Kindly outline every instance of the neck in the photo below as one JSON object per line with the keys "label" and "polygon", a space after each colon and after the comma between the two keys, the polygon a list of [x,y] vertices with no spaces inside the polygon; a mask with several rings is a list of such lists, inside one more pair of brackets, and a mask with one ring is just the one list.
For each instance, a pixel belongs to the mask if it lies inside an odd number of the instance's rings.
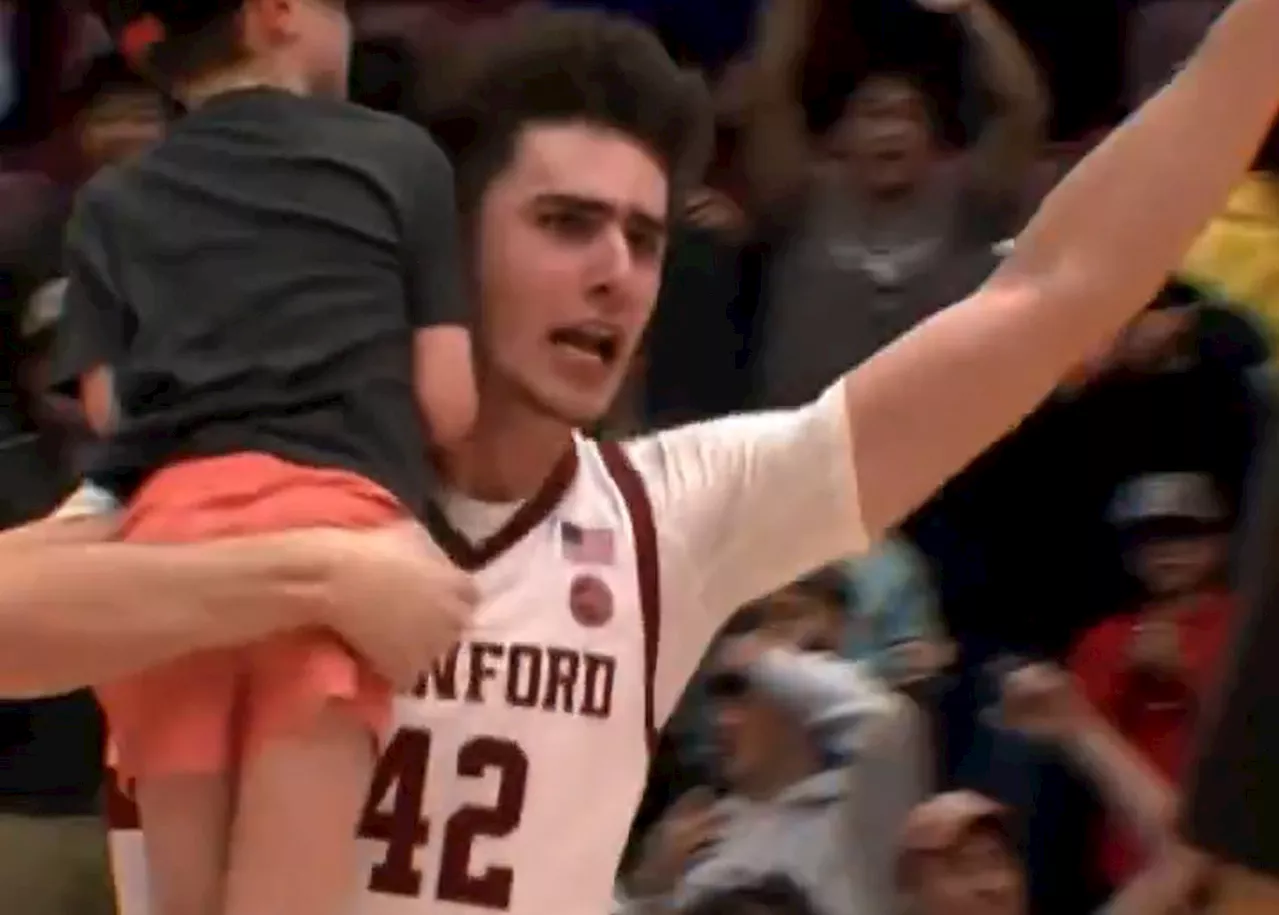
{"label": "neck", "polygon": [[470,497],[491,502],[511,502],[527,500],[537,494],[571,444],[573,430],[566,423],[530,410],[518,401],[482,396],[477,420],[466,440],[439,456],[442,476],[449,486]]}
{"label": "neck", "polygon": [[297,95],[309,95],[310,90],[303,80],[253,69],[237,69],[206,76],[183,85],[178,93],[179,100],[188,108],[195,108],[218,96],[233,92],[254,89],[273,89]]}

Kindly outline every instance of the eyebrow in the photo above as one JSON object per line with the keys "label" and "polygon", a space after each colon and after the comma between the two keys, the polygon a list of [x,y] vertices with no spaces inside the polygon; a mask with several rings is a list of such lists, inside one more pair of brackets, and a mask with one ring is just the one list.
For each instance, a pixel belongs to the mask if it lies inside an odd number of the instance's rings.
{"label": "eyebrow", "polygon": [[534,204],[539,207],[547,206],[572,210],[593,215],[609,217],[620,217],[624,221],[652,234],[665,235],[668,230],[667,220],[657,215],[637,207],[622,207],[603,199],[577,194],[558,192],[550,192],[537,195],[534,199]]}

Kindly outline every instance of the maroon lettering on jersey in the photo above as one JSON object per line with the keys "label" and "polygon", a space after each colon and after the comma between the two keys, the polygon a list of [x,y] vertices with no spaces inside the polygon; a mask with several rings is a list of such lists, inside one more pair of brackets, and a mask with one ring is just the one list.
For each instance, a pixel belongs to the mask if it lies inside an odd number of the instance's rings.
{"label": "maroon lettering on jersey", "polygon": [[460,646],[455,645],[448,653],[434,661],[430,669],[419,680],[412,694],[418,698],[424,698],[429,694],[440,699],[453,701],[457,699],[457,671]]}
{"label": "maroon lettering on jersey", "polygon": [[513,833],[521,823],[526,797],[529,765],[526,753],[514,742],[500,737],[476,737],[463,744],[454,763],[458,777],[473,779],[497,778],[496,796],[491,804],[467,804],[452,812],[437,835],[423,810],[432,744],[429,731],[404,728],[397,733],[379,763],[359,827],[359,836],[384,843],[383,857],[371,870],[368,886],[371,892],[400,896],[420,896],[424,875],[415,864],[416,850],[434,839],[442,842],[439,873],[435,889],[435,899],[500,911],[509,908],[515,875],[511,867],[493,864],[478,874],[471,872],[471,850],[476,838],[501,839]]}
{"label": "maroon lettering on jersey", "polygon": [[611,714],[614,685],[616,677],[616,661],[610,657],[588,653],[583,655],[583,686],[580,713],[585,716],[604,719]]}
{"label": "maroon lettering on jersey", "polygon": [[575,710],[574,695],[574,687],[578,679],[581,666],[581,655],[573,650],[552,647],[545,650],[549,671],[547,686],[542,705],[544,711],[559,711],[572,714]]}
{"label": "maroon lettering on jersey", "polygon": [[516,708],[532,708],[537,704],[541,694],[543,659],[543,651],[538,645],[512,644],[508,650],[506,686],[506,702]]}
{"label": "maroon lettering on jersey", "polygon": [[[451,652],[436,661],[411,692],[414,697],[482,704],[493,701],[503,701],[511,707],[607,719],[612,712],[617,663],[614,658],[567,648],[520,643],[507,644],[479,641],[455,647]],[[465,672],[459,669],[460,656],[467,660]]]}
{"label": "maroon lettering on jersey", "polygon": [[140,828],[140,818],[137,806],[133,799],[127,795],[120,784],[117,770],[109,767],[106,774],[105,785],[105,809],[108,826],[113,830],[136,830]]}

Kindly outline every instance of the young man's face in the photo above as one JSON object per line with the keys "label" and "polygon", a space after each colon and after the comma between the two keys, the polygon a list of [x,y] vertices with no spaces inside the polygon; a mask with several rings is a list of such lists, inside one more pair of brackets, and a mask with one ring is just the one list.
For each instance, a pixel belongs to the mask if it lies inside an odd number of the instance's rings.
{"label": "young man's face", "polygon": [[846,160],[860,180],[875,193],[896,193],[910,188],[920,181],[930,163],[933,146],[932,131],[927,103],[917,87],[905,79],[889,75],[870,77],[854,94],[836,127],[833,141],[836,154]]}
{"label": "young man's face", "polygon": [[666,240],[668,179],[660,162],[635,141],[611,129],[577,123],[527,127],[518,138],[512,162],[489,184],[477,212],[475,259],[480,300],[484,397],[510,396],[542,414],[576,426],[593,424],[605,414],[621,385],[656,301]]}

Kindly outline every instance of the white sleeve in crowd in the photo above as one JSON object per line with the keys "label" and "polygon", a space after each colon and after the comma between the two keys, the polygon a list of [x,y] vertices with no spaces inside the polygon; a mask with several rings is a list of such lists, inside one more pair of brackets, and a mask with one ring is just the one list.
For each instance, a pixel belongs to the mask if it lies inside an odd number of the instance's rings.
{"label": "white sleeve in crowd", "polygon": [[[677,642],[694,664],[716,631],[740,605],[767,593],[824,564],[866,551],[868,538],[861,516],[844,395],[838,384],[808,406],[799,409],[741,414],[661,432],[631,444],[629,451],[650,492],[660,544],[664,587],[662,637],[664,647]],[[667,600],[669,590],[678,590],[677,600]]]}
{"label": "white sleeve in crowd", "polygon": [[53,513],[54,518],[66,520],[110,514],[120,508],[119,504],[112,494],[90,482],[83,482]]}

